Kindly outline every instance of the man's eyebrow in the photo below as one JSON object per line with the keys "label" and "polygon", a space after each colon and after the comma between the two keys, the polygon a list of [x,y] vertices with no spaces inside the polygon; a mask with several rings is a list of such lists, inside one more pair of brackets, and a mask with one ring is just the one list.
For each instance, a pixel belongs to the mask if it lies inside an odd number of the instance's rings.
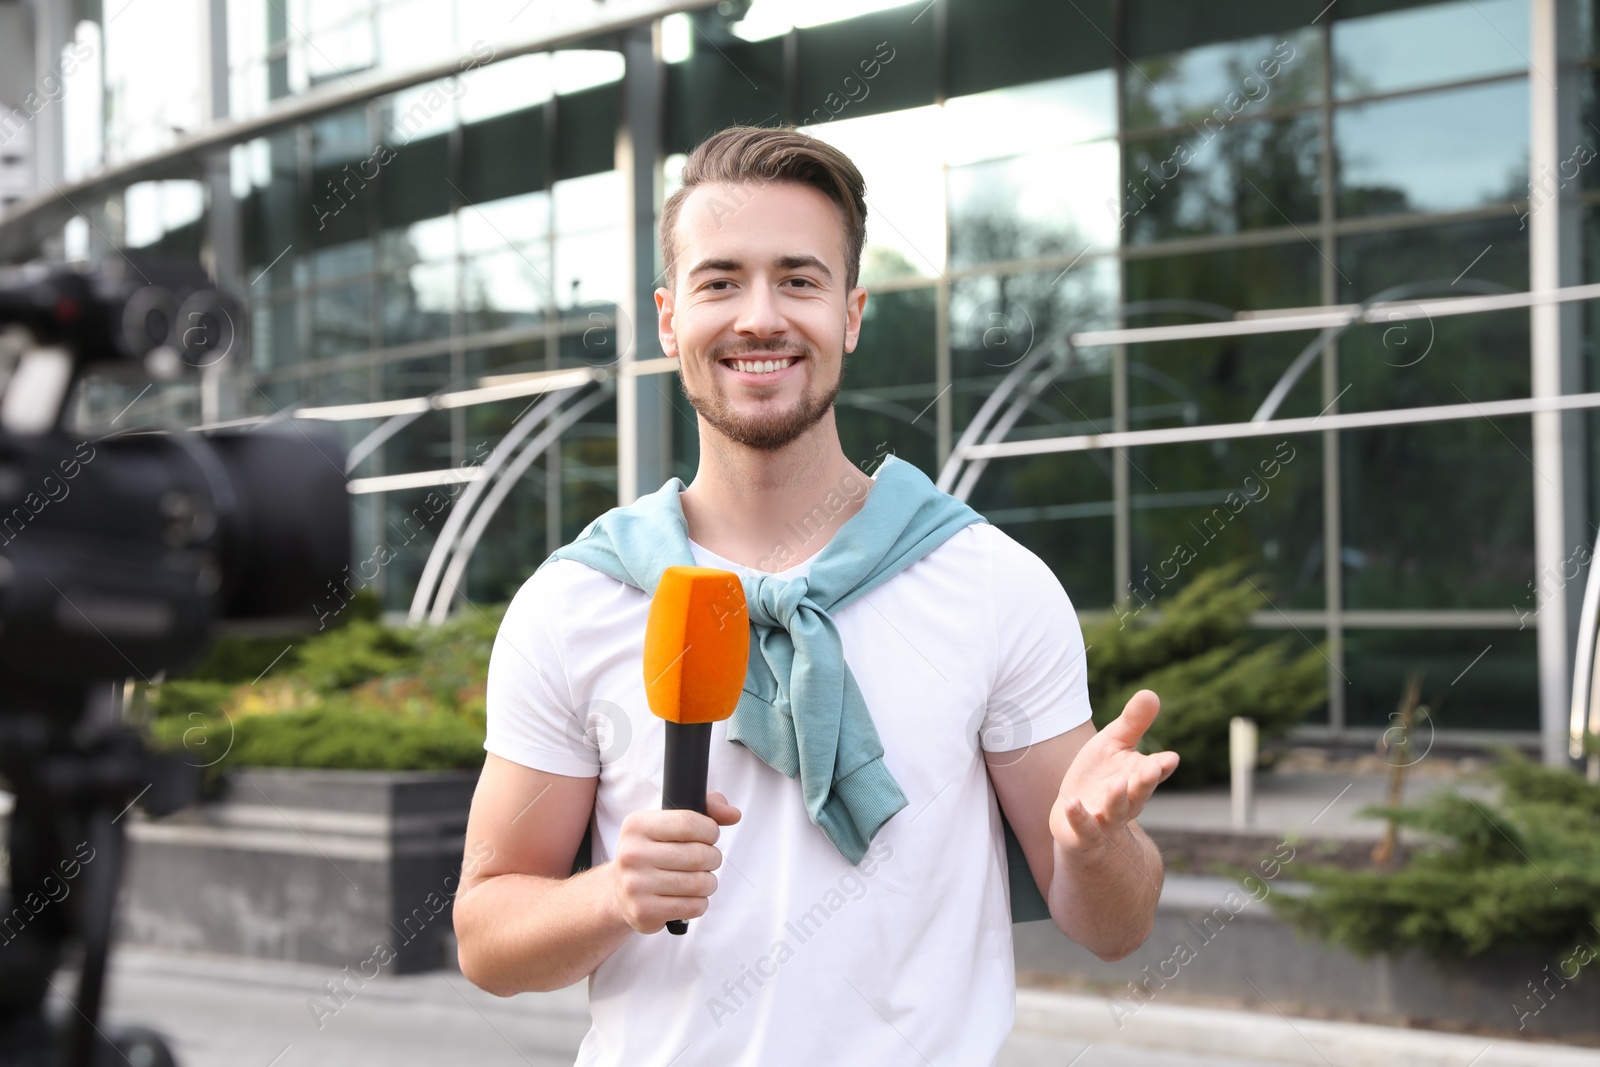
{"label": "man's eyebrow", "polygon": [[706,272],[736,271],[742,269],[742,263],[729,259],[706,259],[695,265],[688,273],[689,277]]}
{"label": "man's eyebrow", "polygon": [[806,268],[811,268],[817,270],[829,281],[833,280],[832,272],[823,261],[813,255],[787,255],[779,258],[776,262],[778,267],[787,270]]}

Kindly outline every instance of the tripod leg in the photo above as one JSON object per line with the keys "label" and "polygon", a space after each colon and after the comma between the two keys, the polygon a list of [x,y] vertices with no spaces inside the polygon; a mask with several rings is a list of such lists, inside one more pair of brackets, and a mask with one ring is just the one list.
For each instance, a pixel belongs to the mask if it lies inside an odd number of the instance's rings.
{"label": "tripod leg", "polygon": [[69,1067],[97,1067],[98,1053],[108,1045],[95,1022],[100,1019],[106,970],[111,940],[113,913],[122,864],[123,831],[108,808],[100,806],[91,810],[85,822],[89,842],[93,849],[93,860],[83,866],[79,879],[77,919],[83,947],[83,954],[74,1014],[68,1021],[67,1054],[64,1062]]}

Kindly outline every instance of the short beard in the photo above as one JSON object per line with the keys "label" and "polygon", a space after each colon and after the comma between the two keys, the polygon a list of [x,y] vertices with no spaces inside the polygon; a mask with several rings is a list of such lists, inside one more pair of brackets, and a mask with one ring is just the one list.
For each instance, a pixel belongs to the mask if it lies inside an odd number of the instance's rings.
{"label": "short beard", "polygon": [[[779,414],[751,418],[739,415],[732,408],[725,393],[714,389],[702,394],[691,391],[683,374],[681,357],[679,363],[679,379],[681,387],[700,418],[728,439],[752,449],[771,453],[783,449],[817,423],[832,409],[842,383],[844,364],[841,356],[840,375],[830,389],[820,394],[809,385],[803,390],[795,407]],[[756,344],[738,345],[715,346],[708,354],[713,363],[737,356],[739,347],[751,351],[772,349],[770,345]],[[806,346],[802,349],[788,348],[808,361],[816,359],[816,349]]]}

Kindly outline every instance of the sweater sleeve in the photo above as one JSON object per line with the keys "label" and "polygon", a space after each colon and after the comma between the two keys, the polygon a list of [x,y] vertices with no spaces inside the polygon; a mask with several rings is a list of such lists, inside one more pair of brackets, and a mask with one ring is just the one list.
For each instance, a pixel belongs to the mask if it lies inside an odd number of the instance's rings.
{"label": "sweater sleeve", "polygon": [[600,773],[599,748],[585,735],[591,724],[580,723],[565,667],[566,640],[561,621],[565,614],[564,568],[581,566],[557,559],[541,567],[524,582],[506,611],[492,648],[487,681],[485,750],[528,768],[574,777],[594,777]]}
{"label": "sweater sleeve", "polygon": [[981,748],[994,753],[1021,749],[1065,732],[1091,719],[1083,634],[1072,603],[1053,571],[1035,554],[992,525],[985,531],[988,547],[995,671],[980,734]]}

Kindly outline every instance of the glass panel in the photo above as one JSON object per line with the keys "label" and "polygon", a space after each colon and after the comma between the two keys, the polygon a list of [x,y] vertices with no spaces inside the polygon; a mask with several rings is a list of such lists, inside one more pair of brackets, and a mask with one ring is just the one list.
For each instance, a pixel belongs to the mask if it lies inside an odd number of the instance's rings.
{"label": "glass panel", "polygon": [[623,226],[627,189],[625,175],[613,170],[555,182],[550,193],[556,232],[565,233]]}
{"label": "glass panel", "polygon": [[[389,474],[446,468],[452,465],[452,411],[430,411],[406,426],[382,446],[384,472]],[[439,355],[389,362],[380,367],[383,399],[401,399],[427,395],[452,383],[451,355]]]}
{"label": "glass panel", "polygon": [[386,230],[379,236],[383,266],[405,266],[422,262],[431,262],[454,258],[457,251],[456,217],[452,215],[445,215],[415,223],[403,228]]}
{"label": "glass panel", "polygon": [[627,235],[618,229],[561,235],[556,242],[556,269],[553,277],[555,302],[563,308],[586,308],[593,305],[618,304],[626,298],[627,280],[624,275],[627,252]]}
{"label": "glass panel", "polygon": [[1095,610],[1109,606],[1113,598],[1114,551],[1113,496],[1110,451],[1098,451],[1087,454],[1057,454],[997,460],[985,467],[968,503],[1051,567],[1079,610]]}
{"label": "glass panel", "polygon": [[383,343],[388,346],[447,337],[451,334],[452,313],[456,304],[457,265],[454,261],[414,266],[408,272],[386,277],[383,284],[382,323]]}
{"label": "glass panel", "polygon": [[370,18],[362,17],[339,26],[313,33],[306,51],[307,72],[312,85],[338,80],[375,66],[376,54]]}
{"label": "glass panel", "polygon": [[468,254],[485,251],[498,251],[543,237],[549,232],[550,210],[550,196],[542,191],[524,195],[478,203],[459,212],[462,250]]}
{"label": "glass panel", "polygon": [[[559,339],[559,367],[602,367],[616,364],[627,339],[631,334],[631,325],[616,306],[601,304],[567,317],[566,332]],[[653,347],[640,355],[641,359],[660,358],[662,354],[652,335],[648,340]]]}
{"label": "glass panel", "polygon": [[1531,393],[1529,318],[1526,309],[1455,317],[1400,319],[1405,300],[1498,291],[1525,291],[1528,282],[1527,233],[1513,217],[1450,226],[1403,230],[1345,238],[1340,241],[1340,269],[1345,278],[1341,300],[1369,300],[1387,291],[1401,305],[1394,320],[1353,327],[1339,341],[1340,388],[1351,387],[1340,399],[1341,411],[1373,410],[1527,397]]}
{"label": "glass panel", "polygon": [[386,3],[379,9],[377,20],[378,51],[384,67],[401,69],[448,56],[454,48],[451,5],[431,0],[412,0],[404,3]]}
{"label": "glass panel", "polygon": [[1258,610],[1320,608],[1325,604],[1321,442],[1315,435],[1279,438],[1247,439],[1129,449],[1132,588],[1128,610],[1161,609],[1162,601],[1204,571],[1244,559],[1264,595]]}
{"label": "glass panel", "polygon": [[316,120],[309,124],[312,161],[313,167],[318,169],[336,167],[341,164],[365,159],[371,150],[365,106],[357,106]]}
{"label": "glass panel", "polygon": [[370,23],[370,12],[373,5],[371,0],[318,0],[313,4],[307,4],[303,22],[297,19],[297,25],[317,37],[317,32],[355,21]]}
{"label": "glass panel", "polygon": [[803,127],[803,131],[840,148],[856,163],[865,181],[868,210],[866,238],[861,281],[865,284],[894,277],[935,277],[944,270],[946,241],[942,167],[941,111],[936,107],[925,107],[884,115],[834,121],[820,126]]}
{"label": "glass panel", "polygon": [[1425,630],[1348,630],[1345,635],[1345,672],[1350,682],[1346,697],[1346,720],[1350,725],[1391,727],[1410,672],[1422,671],[1421,699],[1430,709],[1431,726],[1422,726],[1417,734],[1419,750],[1435,730],[1508,730],[1536,732],[1540,729],[1536,631],[1458,629],[1439,627]]}
{"label": "glass panel", "polygon": [[320,282],[368,273],[373,269],[373,252],[371,240],[362,239],[330,247],[316,249],[306,257],[314,278]]}
{"label": "glass panel", "polygon": [[1033,155],[950,168],[948,172],[951,266],[961,267],[980,263],[1073,255],[1085,249],[1107,249],[1117,245],[1116,197],[1119,177],[1117,144],[1109,141]]}
{"label": "glass panel", "polygon": [[575,94],[594,87],[621,81],[625,72],[625,62],[620,52],[600,50],[563,49],[551,53],[550,79],[554,92],[560,94]]}
{"label": "glass panel", "polygon": [[933,404],[939,391],[935,381],[936,297],[932,288],[869,295],[857,348],[845,356],[840,391],[835,404],[840,441],[846,455],[869,474],[889,451],[933,476],[937,473],[936,439],[938,416]]}
{"label": "glass panel", "polygon": [[252,365],[258,374],[295,365],[302,361],[302,345],[297,322],[298,301],[292,297],[258,305],[252,310],[253,341],[252,348]]}
{"label": "glass panel", "polygon": [[617,460],[616,399],[612,396],[587,413],[563,435],[561,446],[561,539],[563,543],[572,542],[589,522],[617,504],[616,464]]}
{"label": "glass panel", "polygon": [[[468,123],[480,121],[547,102],[552,96],[550,56],[544,52],[477,66],[459,76],[463,87],[458,102],[461,123]],[[519,145],[517,150],[526,150],[527,145]]]}
{"label": "glass panel", "polygon": [[1530,579],[1534,572],[1532,500],[1533,478],[1530,420],[1525,416],[1351,431],[1341,433],[1345,603],[1350,608],[1508,609],[1528,601]]}
{"label": "glass panel", "polygon": [[1416,211],[1455,211],[1528,198],[1528,90],[1525,78],[1516,80],[1341,109],[1335,118],[1335,142],[1340,167],[1339,211],[1345,217]]}
{"label": "glass panel", "polygon": [[1077,0],[1064,4],[1039,3],[1035,0],[986,0],[982,3],[949,3],[944,6],[947,23],[944,63],[947,95],[956,97],[985,90],[1112,68],[1118,57],[1111,39],[1118,36],[1110,0]]}
{"label": "glass panel", "polygon": [[313,296],[313,352],[319,358],[369,350],[372,346],[370,308],[372,297],[372,284],[362,284],[319,291]]}
{"label": "glass panel", "polygon": [[784,109],[793,124],[825,124],[838,119],[890,113],[934,104],[939,95],[936,75],[939,59],[934,39],[936,18],[926,17],[927,7],[906,5],[892,11],[859,17],[827,26],[804,29],[798,34],[791,94]]}
{"label": "glass panel", "polygon": [[124,245],[136,248],[156,245],[164,236],[189,228],[203,216],[205,205],[205,194],[200,182],[183,180],[142,182],[128,186],[124,192]]}
{"label": "glass panel", "polygon": [[753,41],[781,35],[793,28],[817,26],[850,19],[859,15],[905,6],[913,0],[816,0],[803,6],[797,6],[788,0],[752,0],[743,18],[731,28],[738,37]]}
{"label": "glass panel", "polygon": [[364,367],[350,370],[308,376],[305,380],[306,389],[305,397],[307,405],[320,406],[330,406],[365,402],[371,399],[371,387],[372,377],[370,369]]}
{"label": "glass panel", "polygon": [[[439,486],[381,493],[385,542],[389,547],[390,561],[382,571],[382,592],[385,610],[405,611],[409,608],[424,566],[447,515],[450,502]],[[400,436],[419,431],[419,424],[411,424]],[[396,468],[385,467],[392,474]]]}
{"label": "glass panel", "polygon": [[465,261],[462,282],[462,300],[465,332],[472,333],[537,324],[551,303],[548,256],[541,245],[522,249],[511,249],[479,256]]}
{"label": "glass panel", "polygon": [[[1315,223],[1320,216],[1321,176],[1321,125],[1319,113],[1311,112],[1288,118],[1245,122],[1217,128],[1207,123],[1203,132],[1157,135],[1127,145],[1127,176],[1121,208],[1128,244],[1142,244],[1190,236],[1231,233],[1252,229]],[[1116,213],[1115,201],[1107,197],[1107,216]]]}
{"label": "glass panel", "polygon": [[1006,156],[1026,154],[1109,137],[1117,134],[1115,80],[1109,69],[1081,75],[950,99],[945,104],[946,161],[956,165]]}
{"label": "glass panel", "polygon": [[1316,103],[1322,99],[1321,50],[1318,31],[1308,27],[1297,32],[1210,45],[1138,61],[1128,66],[1124,77],[1127,128],[1225,124],[1238,116],[1278,108]]}
{"label": "glass panel", "polygon": [[[509,345],[470,350],[465,353],[465,373],[470,377],[516,374],[547,370],[544,341],[536,338]],[[469,416],[469,432],[467,441],[470,450],[479,441],[471,433],[472,420]],[[467,409],[470,413],[497,405],[476,405]],[[527,405],[523,402],[514,406],[509,412],[514,415]]]}
{"label": "glass panel", "polygon": [[[1133,429],[1247,421],[1297,355],[1316,334],[1295,332],[1138,344],[1128,346],[1129,424]],[[1323,262],[1317,248],[1305,241],[1197,255],[1128,260],[1129,326],[1153,326],[1229,319],[1238,311],[1317,305]],[[1279,409],[1278,417],[1316,415],[1322,408],[1319,373],[1304,374]]]}
{"label": "glass panel", "polygon": [[1527,0],[1468,0],[1456,3],[1430,4],[1363,18],[1341,19],[1332,22],[1335,96],[1342,99],[1523,70],[1528,68],[1530,18]]}
{"label": "glass panel", "polygon": [[[1117,268],[1114,259],[1084,261],[1069,270],[979,276],[957,279],[950,290],[951,403],[954,434],[958,440],[984,403],[1021,361],[1038,347],[1050,347],[1040,367],[1054,366],[1058,373],[1027,399],[1006,439],[1074,434],[1111,429],[1110,350],[1102,347],[1069,351],[1064,344],[1065,333],[1110,325],[1117,300]],[[1026,394],[1020,390],[1012,396],[1022,401]]]}
{"label": "glass panel", "polygon": [[[552,466],[558,473],[558,486],[578,479],[579,471],[568,472],[560,466],[560,449],[552,449],[533,463],[498,508],[473,555],[465,580],[467,596],[482,603],[508,600],[554,546],[547,543],[547,498],[550,490]],[[466,460],[481,463],[529,407],[528,397],[466,408]]]}
{"label": "glass panel", "polygon": [[309,217],[298,189],[297,142],[292,134],[280,134],[251,142],[247,154],[250,179],[255,188],[241,209],[248,278],[254,279],[251,290],[261,292],[279,291],[294,284],[298,257],[292,248],[300,227]]}

